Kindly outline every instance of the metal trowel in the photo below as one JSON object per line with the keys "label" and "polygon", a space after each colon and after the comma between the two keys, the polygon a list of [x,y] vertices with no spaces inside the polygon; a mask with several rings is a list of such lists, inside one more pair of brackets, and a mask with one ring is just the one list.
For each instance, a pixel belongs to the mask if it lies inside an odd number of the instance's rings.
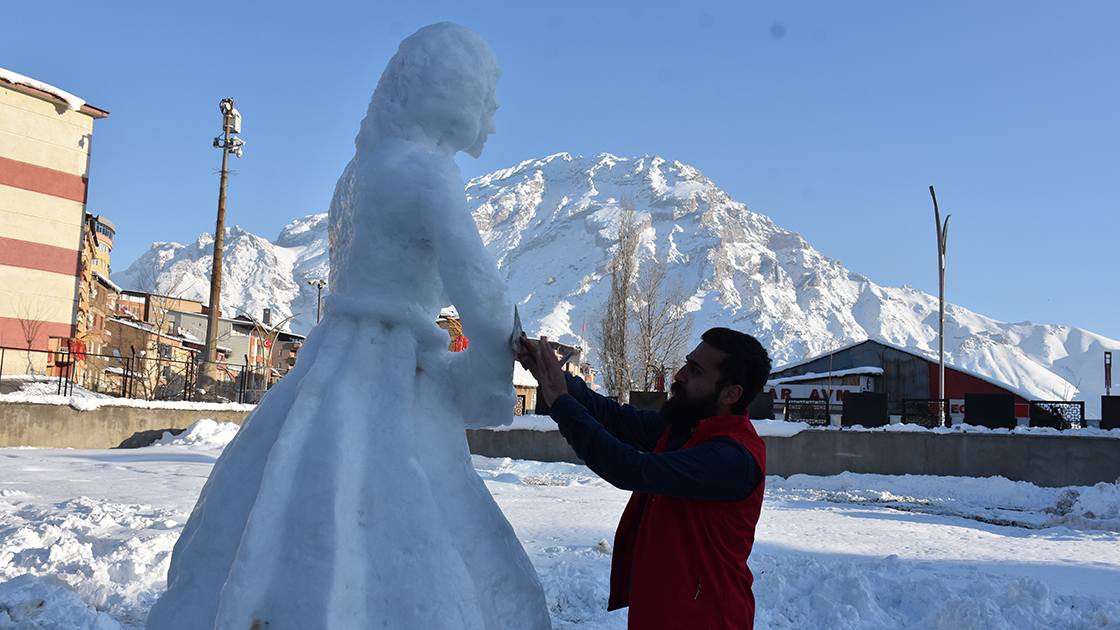
{"label": "metal trowel", "polygon": [[523,335],[523,331],[518,311],[515,304],[513,331],[510,344],[514,352],[518,354],[524,354],[524,349],[520,340]]}

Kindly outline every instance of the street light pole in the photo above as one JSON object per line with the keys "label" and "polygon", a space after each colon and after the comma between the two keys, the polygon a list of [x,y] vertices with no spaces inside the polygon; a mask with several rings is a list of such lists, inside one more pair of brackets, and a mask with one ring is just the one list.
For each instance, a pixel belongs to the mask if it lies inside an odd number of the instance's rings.
{"label": "street light pole", "polygon": [[[944,401],[945,397],[944,331],[945,317],[945,277],[946,257],[947,225],[951,214],[947,216],[943,225],[941,221],[936,196],[932,184],[930,190],[934,205],[937,236],[939,279],[939,331],[938,335],[939,343],[939,399]],[[943,408],[941,414],[943,423],[947,411]]]}
{"label": "street light pole", "polygon": [[216,354],[218,321],[220,306],[221,274],[222,258],[224,242],[224,226],[229,157],[230,152],[240,158],[244,141],[233,135],[241,133],[241,115],[235,107],[235,100],[231,98],[221,99],[220,110],[223,115],[223,136],[214,138],[213,147],[222,149],[223,153],[218,207],[212,264],[210,294],[206,338],[204,347],[203,362],[199,374],[199,388],[211,392],[217,380]]}
{"label": "street light pole", "polygon": [[309,285],[317,287],[318,291],[317,314],[317,325],[320,321],[321,317],[321,294],[322,290],[327,284],[327,282],[321,279],[316,279],[308,282]]}

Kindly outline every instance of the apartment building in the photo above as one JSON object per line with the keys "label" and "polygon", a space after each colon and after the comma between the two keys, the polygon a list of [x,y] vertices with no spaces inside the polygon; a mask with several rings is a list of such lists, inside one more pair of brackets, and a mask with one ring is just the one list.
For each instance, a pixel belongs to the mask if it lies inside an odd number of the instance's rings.
{"label": "apartment building", "polygon": [[[8,70],[0,69],[0,226],[0,346],[46,350],[58,345],[50,341],[78,337],[80,317],[85,328],[86,313],[80,307],[89,303],[89,283],[83,283],[83,276],[89,279],[92,260],[85,261],[87,220],[86,206],[93,122],[109,114],[62,90]],[[93,223],[111,226],[107,220]]]}

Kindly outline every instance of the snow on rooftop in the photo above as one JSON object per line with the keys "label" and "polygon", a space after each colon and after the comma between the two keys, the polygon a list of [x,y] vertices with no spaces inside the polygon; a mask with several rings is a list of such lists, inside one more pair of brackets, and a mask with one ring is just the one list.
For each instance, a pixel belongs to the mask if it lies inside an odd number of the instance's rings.
{"label": "snow on rooftop", "polygon": [[[884,346],[936,363],[938,358],[920,348],[910,347],[904,347],[879,339],[873,339],[869,338],[840,347],[825,353],[780,366],[774,369],[772,373],[783,372],[812,362],[832,354],[836,354],[866,343],[874,343]],[[1044,400],[1047,398],[1026,387],[995,378],[972,369],[955,364],[950,356],[945,364],[947,368],[999,387],[1026,400]],[[788,382],[797,379],[805,379],[809,375],[799,375],[794,377],[786,377],[782,379],[772,379],[767,383]],[[865,370],[873,368],[865,367],[854,370]],[[841,371],[833,371],[833,375],[841,374]],[[1056,374],[1048,373],[1055,378],[1059,378]],[[820,378],[822,374],[818,373],[815,377]],[[855,373],[871,373],[869,372],[851,372]]]}
{"label": "snow on rooftop", "polygon": [[869,375],[878,376],[883,374],[883,369],[879,367],[867,366],[859,367],[822,373],[807,373],[800,375],[769,380],[766,385],[773,385],[825,378],[837,378],[849,375]]}
{"label": "snow on rooftop", "polygon": [[49,94],[65,102],[70,110],[79,111],[86,103],[84,100],[53,86],[2,68],[0,68],[0,79],[12,84],[21,85]]}
{"label": "snow on rooftop", "polygon": [[515,363],[513,380],[514,385],[518,387],[525,387],[534,388],[538,386],[538,382],[529,371],[524,368],[519,364]]}
{"label": "snow on rooftop", "polygon": [[122,288],[105,276],[96,271],[92,271],[93,275],[108,286],[118,293],[120,293],[124,290]]}

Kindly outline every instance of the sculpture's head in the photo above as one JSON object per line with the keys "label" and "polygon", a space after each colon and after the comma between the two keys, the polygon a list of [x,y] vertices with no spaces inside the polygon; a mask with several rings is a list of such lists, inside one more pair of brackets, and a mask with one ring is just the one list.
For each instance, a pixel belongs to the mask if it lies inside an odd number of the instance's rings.
{"label": "sculpture's head", "polygon": [[495,91],[501,71],[489,45],[474,31],[448,21],[424,27],[403,41],[379,80],[356,142],[359,149],[380,138],[399,138],[425,144],[452,157],[459,150],[478,158],[489,135],[495,132],[493,116],[498,107]]}

